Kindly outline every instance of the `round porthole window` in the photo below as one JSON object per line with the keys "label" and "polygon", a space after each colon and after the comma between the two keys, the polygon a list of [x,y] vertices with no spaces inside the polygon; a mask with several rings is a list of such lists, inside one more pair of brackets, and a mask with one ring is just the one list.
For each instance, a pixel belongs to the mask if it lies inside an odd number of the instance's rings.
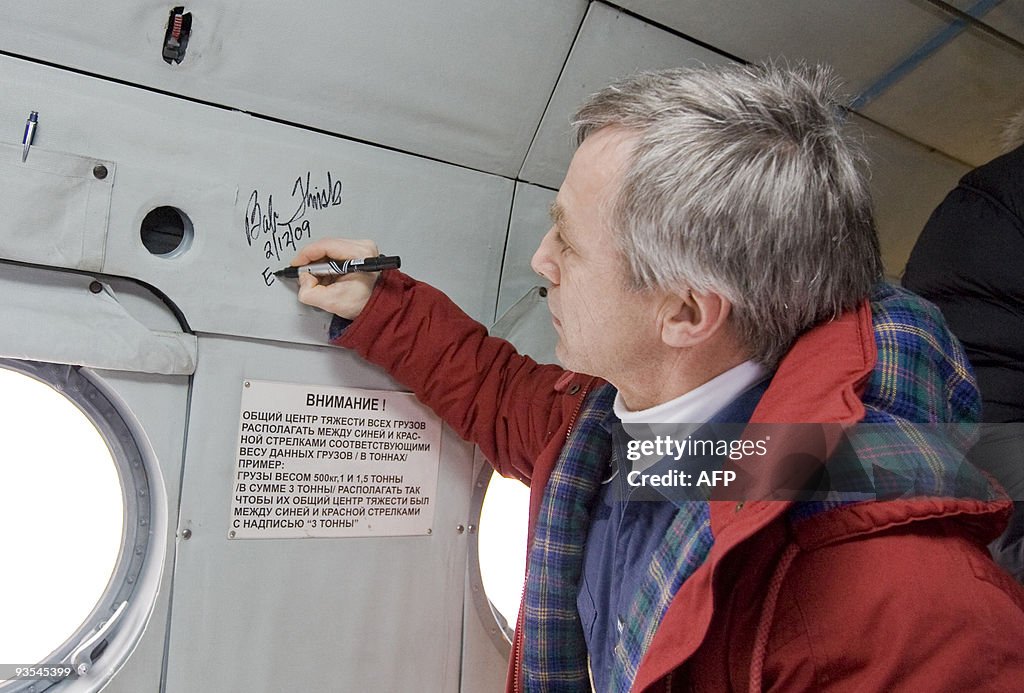
{"label": "round porthole window", "polygon": [[529,500],[529,488],[519,481],[502,477],[486,466],[478,477],[473,517],[477,518],[477,538],[471,549],[472,579],[479,612],[499,649],[507,652],[517,620],[525,574]]}
{"label": "round porthole window", "polygon": [[[64,679],[86,677],[116,632],[117,622],[135,593],[146,556],[152,522],[149,481],[138,448],[124,420],[104,394],[75,367],[0,359],[0,437],[6,450],[0,460],[0,600],[0,692],[42,691]],[[22,670],[28,667],[35,667],[31,677]]]}

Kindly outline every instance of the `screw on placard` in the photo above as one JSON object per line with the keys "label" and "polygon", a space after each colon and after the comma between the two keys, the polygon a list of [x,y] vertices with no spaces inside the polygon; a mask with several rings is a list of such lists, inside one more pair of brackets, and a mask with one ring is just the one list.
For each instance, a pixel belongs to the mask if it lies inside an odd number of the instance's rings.
{"label": "screw on placard", "polygon": [[186,528],[186,529],[182,530],[181,535],[182,539],[186,540],[190,539],[192,535],[192,531],[191,530]]}
{"label": "screw on placard", "polygon": [[467,528],[469,533],[471,534],[475,534],[477,529],[477,528],[474,524],[469,524]]}
{"label": "screw on placard", "polygon": [[106,178],[108,174],[108,170],[106,166],[101,164],[99,164],[93,167],[92,173],[97,180],[102,180]]}
{"label": "screw on placard", "polygon": [[461,524],[458,524],[456,528],[458,534],[463,534],[465,531],[465,526]]}
{"label": "screw on placard", "polygon": [[96,294],[101,293],[103,289],[103,287],[101,283],[97,281],[92,281],[89,286],[90,293]]}

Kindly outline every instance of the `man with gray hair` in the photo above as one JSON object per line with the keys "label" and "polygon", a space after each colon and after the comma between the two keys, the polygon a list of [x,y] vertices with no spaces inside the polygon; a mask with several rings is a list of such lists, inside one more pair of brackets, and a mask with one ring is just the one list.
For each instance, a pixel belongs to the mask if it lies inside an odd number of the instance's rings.
{"label": "man with gray hair", "polygon": [[[578,148],[551,210],[552,225],[533,258],[532,268],[549,282],[548,298],[563,368],[535,363],[473,321],[439,292],[397,271],[329,280],[302,274],[299,301],[335,313],[329,338],[383,367],[482,451],[499,472],[530,484],[530,542],[525,591],[510,664],[508,686],[512,691],[1009,690],[1024,680],[1024,593],[989,560],[983,546],[1002,529],[1009,503],[961,463],[970,437],[916,426],[976,422],[979,402],[966,360],[934,309],[881,280],[881,261],[859,155],[842,132],[843,118],[825,70],[733,65],[636,75],[593,96],[575,117]],[[829,463],[840,457],[862,461],[873,482],[853,494],[791,495],[764,483],[795,458]],[[374,242],[333,239],[303,247],[292,264],[375,255]],[[731,423],[747,427],[712,459],[684,453],[685,446]],[[879,425],[881,433],[839,441],[833,432],[859,424]],[[781,428],[753,439],[766,424],[816,424],[809,437]],[[653,440],[633,437],[646,426],[676,432]],[[799,480],[820,489],[821,469],[811,468]]]}

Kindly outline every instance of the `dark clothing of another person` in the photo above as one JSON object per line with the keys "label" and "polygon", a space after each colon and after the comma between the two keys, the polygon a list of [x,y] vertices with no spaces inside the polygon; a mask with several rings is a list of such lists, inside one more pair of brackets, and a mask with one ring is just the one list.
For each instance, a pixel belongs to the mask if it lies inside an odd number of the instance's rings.
{"label": "dark clothing of another person", "polygon": [[960,338],[975,371],[983,400],[983,420],[988,424],[974,455],[976,463],[997,477],[1016,502],[1016,510],[1008,532],[990,548],[998,561],[1024,583],[1024,145],[966,174],[931,215],[910,256],[902,284],[939,306],[953,332]]}
{"label": "dark clothing of another person", "polygon": [[976,373],[983,400],[983,421],[995,423],[1024,421],[1024,147],[1020,147],[966,174],[933,213],[923,230],[910,256],[903,281],[904,286],[937,304],[953,331],[963,343]]}

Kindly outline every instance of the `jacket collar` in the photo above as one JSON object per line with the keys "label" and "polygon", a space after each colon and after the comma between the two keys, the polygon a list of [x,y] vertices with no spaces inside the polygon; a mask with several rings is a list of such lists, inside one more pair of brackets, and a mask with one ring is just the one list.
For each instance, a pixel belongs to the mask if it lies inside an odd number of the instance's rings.
{"label": "jacket collar", "polygon": [[[963,355],[933,307],[891,287],[881,286],[872,303],[866,301],[857,309],[812,329],[799,338],[782,362],[751,418],[751,424],[819,422],[825,435],[826,456],[840,441],[844,429],[865,419],[865,400],[885,410],[885,399],[873,397],[886,381],[895,380],[897,391],[916,377],[940,378],[930,382],[926,392],[945,397],[953,378],[968,394],[967,400],[978,395],[969,374],[959,372]],[[953,498],[925,498],[850,505],[791,526],[778,520],[794,506],[792,501],[756,500],[712,500],[710,509],[715,542],[704,565],[687,581],[667,611],[635,679],[635,690],[641,691],[673,671],[695,654],[707,635],[714,612],[715,592],[727,589],[728,571],[724,559],[745,543],[744,570],[768,569],[784,545],[806,549],[867,535],[895,524],[956,517],[958,531],[983,540],[1000,530],[1011,507],[1008,500],[976,501]],[[772,459],[758,459],[736,465],[756,477],[768,477]],[[888,340],[876,335],[875,317],[906,339],[920,342],[909,347],[895,338]],[[927,402],[912,412],[912,423],[929,422],[926,410],[935,403]],[[912,363],[909,370],[898,360],[906,356]],[[888,351],[880,358],[878,344],[883,344]],[[970,421],[970,402],[962,410]],[[939,372],[953,373],[945,382]]]}

